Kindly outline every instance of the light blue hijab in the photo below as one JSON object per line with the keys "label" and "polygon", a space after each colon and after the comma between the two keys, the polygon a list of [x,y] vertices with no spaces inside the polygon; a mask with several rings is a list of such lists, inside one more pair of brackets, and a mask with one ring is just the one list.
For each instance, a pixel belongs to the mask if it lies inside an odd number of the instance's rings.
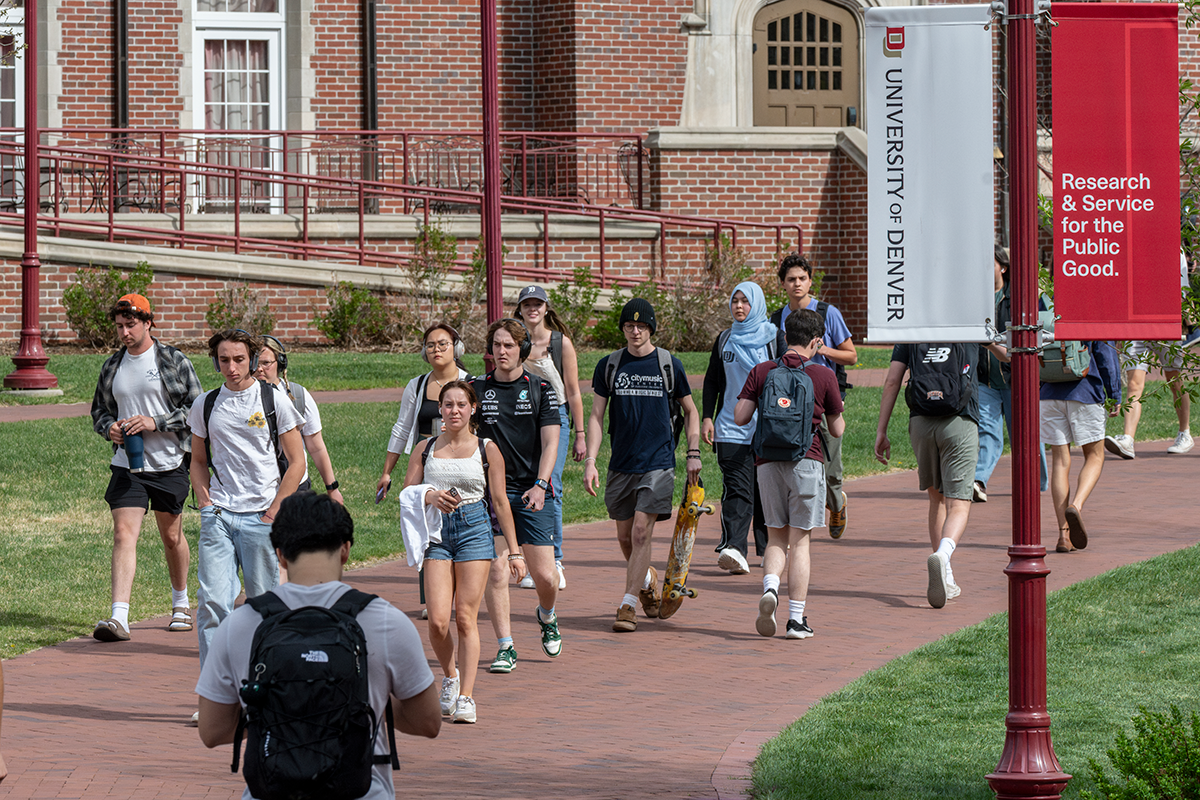
{"label": "light blue hijab", "polygon": [[770,321],[767,314],[765,296],[758,284],[752,281],[739,283],[730,294],[730,304],[738,291],[742,292],[751,304],[751,311],[743,322],[734,321],[732,325],[729,345],[737,360],[749,369],[763,361],[764,347],[769,358],[771,347],[777,339],[778,329]]}

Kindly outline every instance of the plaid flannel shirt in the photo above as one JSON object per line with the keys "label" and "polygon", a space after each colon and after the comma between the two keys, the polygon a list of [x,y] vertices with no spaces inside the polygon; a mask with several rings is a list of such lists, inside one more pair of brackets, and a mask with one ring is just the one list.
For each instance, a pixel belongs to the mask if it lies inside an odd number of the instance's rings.
{"label": "plaid flannel shirt", "polygon": [[[203,390],[191,362],[183,353],[154,339],[156,360],[171,411],[167,414],[153,417],[157,431],[175,432],[185,453],[191,451],[191,433],[186,423],[186,417],[193,403]],[[118,408],[113,392],[113,384],[116,372],[127,349],[123,347],[102,365],[93,401],[91,414],[95,431],[107,440],[110,428],[117,420]]]}

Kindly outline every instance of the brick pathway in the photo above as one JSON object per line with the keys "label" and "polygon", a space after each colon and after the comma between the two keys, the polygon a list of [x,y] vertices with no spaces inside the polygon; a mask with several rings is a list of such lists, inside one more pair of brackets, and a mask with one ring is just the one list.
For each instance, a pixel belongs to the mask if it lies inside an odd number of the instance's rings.
{"label": "brick pathway", "polygon": [[[559,603],[565,647],[555,662],[539,653],[532,592],[513,589],[514,625],[521,661],[508,676],[481,674],[477,686],[480,721],[476,726],[445,725],[435,741],[400,737],[402,772],[396,781],[405,796],[471,798],[735,798],[743,796],[756,748],[824,696],[902,653],[1005,609],[1010,502],[1007,458],[993,477],[990,503],[974,506],[967,535],[953,562],[964,595],[937,611],[925,602],[925,501],[909,472],[852,481],[849,531],[839,543],[818,535],[812,550],[814,567],[809,614],[817,635],[807,642],[760,638],[753,630],[760,577],[725,575],[712,564],[717,520],[705,517],[692,580],[701,593],[669,621],[642,621],[636,633],[616,635],[609,630],[624,573],[608,522],[571,527],[567,545],[568,586]],[[235,798],[243,784],[229,772],[230,747],[207,751],[184,722],[196,705],[192,692],[198,667],[194,634],[169,634],[163,617],[137,624],[129,644],[100,644],[84,637],[9,660],[2,746],[11,774],[0,793],[9,798]],[[1117,566],[1194,544],[1198,539],[1189,495],[1198,455],[1171,457],[1161,443],[1141,444],[1135,462],[1108,461],[1099,489],[1086,511],[1092,545],[1084,553],[1047,555],[1052,590]],[[353,572],[349,581],[414,613],[417,609],[415,575],[400,562]],[[666,557],[668,531],[660,531],[654,550],[659,566]],[[1143,528],[1149,498],[1155,502],[1152,528]],[[493,654],[490,636],[485,641],[485,661]],[[1052,519],[1046,495],[1042,519]]]}

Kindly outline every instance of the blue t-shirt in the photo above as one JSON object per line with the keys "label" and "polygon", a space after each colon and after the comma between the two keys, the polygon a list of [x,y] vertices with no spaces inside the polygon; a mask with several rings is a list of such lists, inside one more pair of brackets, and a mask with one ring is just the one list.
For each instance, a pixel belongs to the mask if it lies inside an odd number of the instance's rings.
{"label": "blue t-shirt", "polygon": [[[669,404],[656,352],[651,351],[647,356],[635,357],[626,352],[614,376],[613,386],[606,385],[607,356],[599,361],[593,374],[593,390],[596,395],[608,399],[609,431],[611,442],[610,470],[630,474],[639,474],[662,469],[675,469],[675,445],[672,434]],[[691,395],[691,390],[683,367],[678,359],[672,356],[674,398],[679,399]]]}
{"label": "blue t-shirt", "polygon": [[[851,334],[840,311],[834,305],[828,304],[825,320],[825,333],[822,338],[826,346],[836,349],[840,344],[851,338]],[[812,358],[812,362],[836,371],[837,364],[822,355],[817,355]],[[779,326],[780,330],[784,330],[784,324],[791,312],[790,305],[783,305]],[[811,297],[805,308],[816,311],[819,302],[816,297]]]}

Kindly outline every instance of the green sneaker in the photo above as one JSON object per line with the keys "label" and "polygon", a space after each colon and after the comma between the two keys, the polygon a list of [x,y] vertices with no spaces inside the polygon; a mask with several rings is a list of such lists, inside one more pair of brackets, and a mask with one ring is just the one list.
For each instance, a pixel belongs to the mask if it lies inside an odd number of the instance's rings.
{"label": "green sneaker", "polygon": [[517,653],[514,647],[510,645],[500,649],[495,659],[489,668],[489,672],[505,674],[509,673],[514,669],[517,659]]}
{"label": "green sneaker", "polygon": [[542,638],[541,642],[542,648],[546,655],[552,658],[557,657],[561,652],[562,647],[561,636],[558,629],[557,615],[554,615],[550,621],[546,622],[542,621],[539,612],[535,612],[535,616],[541,628],[542,634]]}

